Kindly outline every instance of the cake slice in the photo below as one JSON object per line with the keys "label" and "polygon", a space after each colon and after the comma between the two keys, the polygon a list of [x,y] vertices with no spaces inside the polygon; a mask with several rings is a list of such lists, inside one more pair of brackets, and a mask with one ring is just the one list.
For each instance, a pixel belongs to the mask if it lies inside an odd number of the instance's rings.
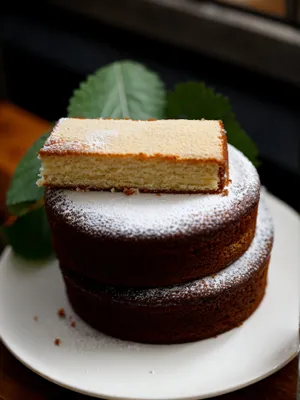
{"label": "cake slice", "polygon": [[228,179],[228,158],[226,133],[221,121],[209,120],[156,120],[142,121],[126,120],[62,118],[57,123],[48,139],[39,153],[42,164],[38,185],[76,189],[109,190],[121,190],[132,188],[147,192],[198,193],[212,193],[222,191]]}

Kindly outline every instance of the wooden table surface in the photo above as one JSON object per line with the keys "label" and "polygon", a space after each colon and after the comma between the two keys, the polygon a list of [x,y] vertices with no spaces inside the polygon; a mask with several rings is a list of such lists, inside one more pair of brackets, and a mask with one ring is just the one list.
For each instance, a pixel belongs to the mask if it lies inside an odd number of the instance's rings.
{"label": "wooden table surface", "polygon": [[240,6],[248,7],[256,11],[262,12],[276,16],[284,16],[286,12],[285,0],[221,0],[221,1],[235,5]]}
{"label": "wooden table surface", "polygon": [[[8,103],[0,103],[0,212],[4,217],[6,214],[4,200],[9,181],[16,165],[26,150],[40,134],[49,128],[49,123]],[[13,357],[0,341],[0,400],[57,400],[61,399],[74,400],[87,399],[91,398],[67,390],[47,381],[29,370]],[[296,400],[298,373],[298,358],[294,358],[289,364],[273,375],[255,384],[241,390],[222,396],[217,398],[221,400]]]}
{"label": "wooden table surface", "polygon": [[50,123],[15,106],[6,102],[0,102],[0,220],[6,216],[7,216],[5,205],[5,197],[9,184],[10,180],[19,161],[25,153],[26,151],[39,136],[50,128]]}

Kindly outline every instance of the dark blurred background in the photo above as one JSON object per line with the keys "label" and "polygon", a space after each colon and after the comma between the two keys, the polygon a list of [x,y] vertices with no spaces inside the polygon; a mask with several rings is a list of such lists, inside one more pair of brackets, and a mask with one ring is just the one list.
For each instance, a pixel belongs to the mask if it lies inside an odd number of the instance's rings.
{"label": "dark blurred background", "polygon": [[[159,73],[168,88],[181,81],[200,80],[229,97],[239,120],[246,131],[258,145],[262,161],[259,171],[263,183],[276,195],[300,211],[300,201],[296,193],[300,178],[300,112],[300,24],[299,1],[271,0],[236,0],[228,1],[172,0],[51,0],[37,3],[30,1],[22,2],[4,1],[5,6],[0,18],[0,97],[47,121],[53,121],[66,114],[67,102],[73,90],[87,74],[110,62],[123,59],[132,59],[143,63]],[[5,126],[0,125],[0,145],[6,136]]]}
{"label": "dark blurred background", "polygon": [[[86,76],[105,64],[122,59],[131,59],[144,63],[150,68],[157,71],[169,90],[178,82],[199,79],[229,97],[235,112],[242,126],[258,145],[262,162],[259,171],[262,183],[274,194],[300,212],[300,113],[300,0],[226,0],[212,1],[190,0],[55,0],[27,1],[2,0],[0,15],[0,224],[9,217],[5,205],[5,194],[17,163],[34,140],[50,127],[50,122],[66,115],[66,108],[72,92]],[[0,390],[6,390],[10,398],[21,399],[41,399],[40,393],[49,398],[57,398],[56,386],[46,386],[46,382],[24,368],[0,346],[0,362],[5,359],[0,366]],[[287,399],[296,381],[298,359],[269,380],[261,382],[235,397],[260,398],[272,398],[271,392]]]}

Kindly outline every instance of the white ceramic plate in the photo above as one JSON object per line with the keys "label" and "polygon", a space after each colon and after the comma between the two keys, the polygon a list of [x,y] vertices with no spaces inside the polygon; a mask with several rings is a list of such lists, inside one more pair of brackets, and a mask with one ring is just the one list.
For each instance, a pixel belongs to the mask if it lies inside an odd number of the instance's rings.
{"label": "white ceramic plate", "polygon": [[[232,391],[255,382],[271,374],[290,361],[298,352],[299,278],[300,254],[300,220],[297,214],[281,201],[267,194],[266,200],[274,218],[275,228],[275,241],[269,275],[269,281],[266,296],[257,311],[240,327],[213,339],[183,345],[144,345],[119,341],[97,332],[89,327],[74,315],[68,303],[59,271],[55,261],[40,265],[21,261],[7,248],[2,258],[0,272],[0,334],[5,344],[18,359],[42,376],[60,385],[82,393],[108,399],[202,399]],[[68,317],[72,316],[76,322],[76,328],[72,327],[69,318],[59,319],[56,312],[61,306],[65,308]],[[53,345],[55,337],[61,340],[60,346]],[[33,320],[36,315],[39,321]]]}

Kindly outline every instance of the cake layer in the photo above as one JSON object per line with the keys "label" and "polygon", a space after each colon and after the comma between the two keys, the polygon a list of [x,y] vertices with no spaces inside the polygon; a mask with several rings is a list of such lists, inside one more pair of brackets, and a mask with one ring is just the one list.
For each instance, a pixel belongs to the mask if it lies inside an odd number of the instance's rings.
{"label": "cake layer", "polygon": [[257,210],[260,192],[260,183],[256,168],[237,150],[229,145],[230,172],[232,181],[228,187],[228,194],[160,195],[139,193],[128,197],[122,193],[98,192],[82,192],[54,189],[47,189],[45,193],[45,206],[51,229],[54,247],[62,268],[72,270],[84,276],[92,278],[103,284],[123,286],[151,287],[164,286],[185,282],[220,271],[243,254],[251,244],[255,231]]}
{"label": "cake layer", "polygon": [[227,151],[227,138],[221,121],[193,120],[173,120],[141,121],[125,120],[61,118],[39,153],[42,163],[41,176],[37,185],[68,188],[81,188],[103,190],[134,188],[149,192],[213,192],[222,191],[227,179],[228,162]]}
{"label": "cake layer", "polygon": [[273,231],[272,220],[265,206],[261,203],[259,211],[258,220],[255,238],[246,253],[238,260],[227,268],[217,274],[198,280],[184,284],[166,288],[144,289],[124,289],[102,286],[77,274],[62,269],[69,299],[75,312],[90,325],[103,332],[121,339],[147,343],[180,343],[203,339],[215,336],[238,326],[246,320],[256,309],[264,296],[267,279],[267,273],[273,239]]}

